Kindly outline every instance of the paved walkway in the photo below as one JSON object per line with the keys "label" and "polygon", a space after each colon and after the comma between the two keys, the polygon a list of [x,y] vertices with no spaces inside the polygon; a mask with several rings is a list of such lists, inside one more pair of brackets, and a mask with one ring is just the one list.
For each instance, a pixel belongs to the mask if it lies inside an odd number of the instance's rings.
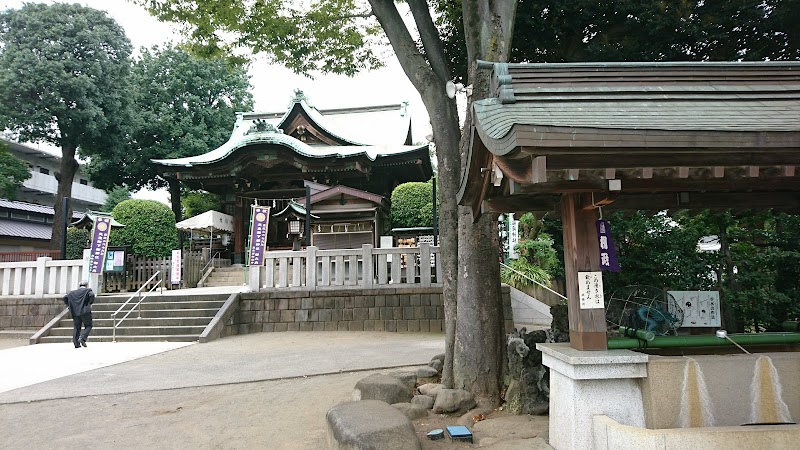
{"label": "paved walkway", "polygon": [[[75,349],[71,343],[43,344],[0,350],[0,404],[61,398],[148,391],[270,380],[393,367],[425,364],[444,349],[443,335],[422,333],[409,334],[370,332],[293,332],[289,333],[262,333],[230,337],[202,344],[160,342],[150,343],[89,343],[87,348]],[[89,372],[90,382],[76,383],[74,378],[80,374]]]}

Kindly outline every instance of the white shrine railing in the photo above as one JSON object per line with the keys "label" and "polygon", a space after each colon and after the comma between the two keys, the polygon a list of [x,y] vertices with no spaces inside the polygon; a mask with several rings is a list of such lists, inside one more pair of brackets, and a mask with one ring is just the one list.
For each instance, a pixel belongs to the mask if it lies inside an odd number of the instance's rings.
{"label": "white shrine railing", "polygon": [[371,245],[363,245],[361,249],[322,250],[312,246],[303,251],[271,251],[266,253],[264,266],[250,266],[248,274],[248,284],[253,291],[257,291],[281,288],[294,288],[311,290],[355,287],[364,288],[415,286],[425,287],[438,286],[441,280],[438,261],[440,248],[421,243],[419,247],[399,248],[375,248]]}
{"label": "white shrine railing", "polygon": [[43,297],[47,295],[63,295],[76,288],[82,279],[83,260],[53,260],[48,257],[39,257],[36,261],[0,263],[0,296],[17,296],[21,295],[37,297]]}

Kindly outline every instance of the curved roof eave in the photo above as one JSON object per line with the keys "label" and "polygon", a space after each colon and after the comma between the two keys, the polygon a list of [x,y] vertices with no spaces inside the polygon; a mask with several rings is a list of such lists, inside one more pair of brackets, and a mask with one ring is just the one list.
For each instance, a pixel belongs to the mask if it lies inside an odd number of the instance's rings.
{"label": "curved roof eave", "polygon": [[395,147],[379,146],[346,146],[312,147],[290,136],[281,133],[267,132],[260,132],[233,138],[218,148],[205,154],[191,157],[171,159],[156,159],[150,160],[155,164],[171,167],[189,167],[216,163],[225,159],[238,149],[251,145],[260,144],[272,144],[281,145],[291,149],[300,155],[311,158],[337,157],[341,158],[365,155],[369,160],[373,161],[380,157],[398,155],[419,150],[427,146],[399,146]]}
{"label": "curved roof eave", "polygon": [[[354,141],[344,137],[340,134],[330,129],[330,127],[324,124],[325,120],[323,115],[315,108],[307,104],[305,100],[301,99],[299,100],[295,99],[294,104],[298,104],[305,112],[310,119],[322,130],[328,133],[335,138],[355,146],[367,146],[368,144]],[[294,108],[294,105],[292,105],[280,120],[278,127],[280,128],[284,126],[286,120]]]}

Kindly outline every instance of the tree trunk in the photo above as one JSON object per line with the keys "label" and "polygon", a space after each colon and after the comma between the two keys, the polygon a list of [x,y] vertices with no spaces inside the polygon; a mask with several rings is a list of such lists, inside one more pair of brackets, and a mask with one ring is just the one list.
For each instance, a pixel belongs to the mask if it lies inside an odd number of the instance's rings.
{"label": "tree trunk", "polygon": [[62,248],[62,243],[66,237],[63,231],[63,221],[66,216],[68,224],[72,215],[72,207],[71,202],[68,202],[68,206],[66,211],[64,211],[63,204],[63,198],[71,199],[71,193],[74,176],[80,166],[75,159],[76,150],[76,146],[66,144],[62,146],[62,153],[59,167],[59,171],[55,173],[58,185],[54,208],[54,216],[52,230],[52,236],[48,247],[53,250],[58,250]]}
{"label": "tree trunk", "polygon": [[[456,335],[454,365],[455,387],[469,390],[481,406],[494,407],[501,403],[501,387],[503,368],[504,322],[500,286],[499,247],[496,216],[485,214],[474,224],[470,208],[462,207],[459,214],[458,264],[459,262]],[[473,85],[472,97],[468,98],[468,112],[461,144],[461,163],[466,164],[466,156],[470,142],[471,112],[471,102],[487,97],[489,85],[488,74],[477,70],[477,60],[506,61],[512,35],[516,4],[514,0],[463,0],[462,6],[469,65],[469,84]]]}
{"label": "tree trunk", "polygon": [[456,341],[454,367],[455,387],[470,391],[481,407],[495,407],[501,403],[501,387],[503,368],[504,319],[500,287],[499,246],[497,223],[495,215],[484,214],[477,223],[472,223],[472,210],[467,207],[461,207],[459,229],[459,268]]}
{"label": "tree trunk", "polygon": [[420,94],[430,118],[437,155],[440,202],[439,228],[440,232],[440,261],[442,278],[445,319],[445,362],[442,372],[442,384],[451,388],[453,384],[453,355],[455,343],[458,257],[458,209],[456,198],[461,176],[459,146],[461,136],[455,101],[446,96],[445,85],[449,76],[437,31],[429,15],[427,3],[414,0],[409,3],[426,50],[427,60],[420,52],[416,42],[411,37],[394,3],[387,0],[370,0],[373,11],[387,36],[405,74]]}

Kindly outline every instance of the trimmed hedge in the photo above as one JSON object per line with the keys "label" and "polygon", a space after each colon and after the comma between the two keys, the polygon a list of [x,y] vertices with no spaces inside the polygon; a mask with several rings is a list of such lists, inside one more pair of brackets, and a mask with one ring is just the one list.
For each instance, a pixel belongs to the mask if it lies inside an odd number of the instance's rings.
{"label": "trimmed hedge", "polygon": [[130,246],[132,254],[143,257],[156,258],[162,258],[171,256],[171,250],[178,248],[178,237],[175,218],[174,214],[168,206],[156,201],[148,200],[131,199],[120,203],[112,210],[112,215],[115,220],[125,225],[125,228],[116,228],[111,231],[110,246],[120,246],[125,245]]}

